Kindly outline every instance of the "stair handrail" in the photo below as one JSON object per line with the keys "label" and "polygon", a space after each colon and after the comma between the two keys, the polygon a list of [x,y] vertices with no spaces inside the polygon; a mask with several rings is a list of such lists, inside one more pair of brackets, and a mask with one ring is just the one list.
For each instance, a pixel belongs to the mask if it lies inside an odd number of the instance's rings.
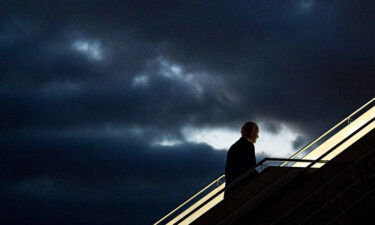
{"label": "stair handrail", "polygon": [[[199,205],[190,213],[186,215],[178,221],[175,223],[178,223],[182,221],[195,212],[204,205],[215,197],[216,197],[220,194],[226,189],[230,188],[238,184],[243,179],[265,163],[269,161],[278,161],[282,162],[286,161],[295,162],[304,162],[308,163],[308,162],[312,163],[316,160],[300,159],[296,159],[276,158],[264,158],[253,167],[238,177],[224,188],[219,191],[214,195]],[[208,185],[203,188],[194,195],[177,207],[169,213],[155,223],[154,224],[154,225],[158,225],[159,224],[168,217],[184,206],[195,198],[214,184],[219,181],[223,178],[225,178],[225,174],[222,174]],[[326,163],[329,161],[327,160],[321,160],[317,163]]]}
{"label": "stair handrail", "polygon": [[[362,106],[356,110],[348,116],[334,126],[323,134],[308,144],[300,150],[293,154],[290,158],[291,159],[295,158],[296,157],[302,153],[311,146],[320,140],[328,134],[344,123],[345,121],[349,121],[351,118],[352,117],[366,107],[375,101],[375,97],[372,98],[372,99]],[[283,166],[287,164],[287,162],[285,162],[280,165],[281,166]]]}
{"label": "stair handrail", "polygon": [[375,121],[375,118],[373,118],[367,122],[360,127],[352,133],[338,143],[334,146],[331,149],[320,156],[308,165],[309,166],[304,167],[304,170],[300,173],[304,172],[309,169],[314,165],[317,163],[333,151],[344,143],[355,135],[360,131],[369,125],[373,122]]}
{"label": "stair handrail", "polygon": [[[264,158],[252,168],[247,171],[241,175],[232,182],[227,185],[212,196],[204,201],[183,217],[176,222],[174,224],[178,224],[197,211],[203,206],[219,195],[224,191],[236,185],[242,181],[242,180],[253,172],[260,166],[261,166],[268,161],[283,161],[300,162],[304,162],[308,163],[308,162],[312,163],[316,161],[317,160],[301,159],[295,159],[275,158]],[[330,162],[327,160],[321,160],[317,163],[325,163]]]}
{"label": "stair handrail", "polygon": [[203,188],[194,195],[177,207],[169,213],[155,223],[153,224],[156,225],[158,224],[168,217],[181,208],[193,199],[199,195],[210,187],[214,184],[226,176],[223,174],[222,174],[209,184]]}

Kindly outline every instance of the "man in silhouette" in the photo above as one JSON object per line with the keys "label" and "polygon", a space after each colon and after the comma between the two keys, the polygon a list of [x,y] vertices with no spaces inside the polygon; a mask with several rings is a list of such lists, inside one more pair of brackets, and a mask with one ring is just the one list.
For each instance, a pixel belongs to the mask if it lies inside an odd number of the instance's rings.
{"label": "man in silhouette", "polygon": [[[235,179],[252,168],[256,165],[256,161],[254,145],[258,137],[259,129],[256,123],[252,122],[246,122],[241,129],[241,133],[242,137],[235,143],[231,146],[227,154],[226,168],[225,171],[226,183],[226,187],[225,196],[227,196],[234,191],[234,189],[241,184],[237,184],[233,187],[227,188]],[[251,179],[258,175],[257,171],[256,170],[248,176],[247,176],[245,180]]]}

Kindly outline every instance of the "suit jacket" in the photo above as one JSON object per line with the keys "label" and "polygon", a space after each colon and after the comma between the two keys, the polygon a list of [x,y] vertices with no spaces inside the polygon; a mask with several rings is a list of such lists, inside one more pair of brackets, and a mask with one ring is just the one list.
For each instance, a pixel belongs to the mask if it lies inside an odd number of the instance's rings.
{"label": "suit jacket", "polygon": [[[228,184],[235,180],[239,176],[256,165],[255,149],[253,143],[249,142],[245,137],[241,137],[238,141],[231,146],[227,154],[226,168],[225,171],[226,180],[226,184]],[[256,174],[258,172],[253,172]]]}

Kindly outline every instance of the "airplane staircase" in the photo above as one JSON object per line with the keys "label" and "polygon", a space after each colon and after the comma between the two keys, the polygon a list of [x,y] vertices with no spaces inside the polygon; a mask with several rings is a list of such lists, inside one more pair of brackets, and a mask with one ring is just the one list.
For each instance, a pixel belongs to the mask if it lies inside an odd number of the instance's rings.
{"label": "airplane staircase", "polygon": [[[251,224],[258,225],[267,225],[298,224],[302,225],[315,224],[369,224],[368,220],[373,220],[375,216],[375,181],[374,177],[375,163],[375,97],[322,135],[307,145],[288,159],[272,158],[266,158],[261,161],[253,168],[241,176],[228,186],[239,186],[236,190],[224,199],[223,195],[225,188],[224,175],[220,176],[192,197],[154,224],[178,224],[207,225],[213,224],[224,225],[230,224],[235,225]],[[258,170],[259,174],[256,178],[247,179],[254,170]]]}

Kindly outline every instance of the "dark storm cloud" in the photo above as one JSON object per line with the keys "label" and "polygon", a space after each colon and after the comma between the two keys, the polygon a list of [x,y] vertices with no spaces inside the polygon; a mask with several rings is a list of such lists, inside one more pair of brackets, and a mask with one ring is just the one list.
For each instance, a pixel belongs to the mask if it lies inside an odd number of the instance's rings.
{"label": "dark storm cloud", "polygon": [[[99,1],[87,3],[71,1],[62,3],[46,1],[38,4],[24,3],[22,11],[19,3],[9,4],[5,15],[12,17],[7,21],[28,20],[37,27],[34,35],[30,24],[23,34],[29,42],[20,47],[20,53],[15,49],[9,49],[14,56],[7,65],[5,76],[18,77],[24,75],[25,80],[78,80],[84,83],[94,83],[111,89],[114,83],[130,81],[135,75],[153,72],[156,68],[148,65],[160,55],[181,65],[188,71],[206,71],[224,79],[226,84],[218,87],[225,90],[230,89],[239,99],[233,107],[229,107],[230,101],[186,105],[181,111],[185,114],[175,121],[183,120],[190,115],[193,108],[203,110],[198,116],[200,121],[206,121],[210,124],[228,124],[235,118],[239,121],[259,115],[299,124],[308,123],[307,127],[316,125],[309,123],[324,112],[321,124],[338,119],[337,110],[348,113],[371,97],[371,89],[366,87],[374,80],[370,74],[374,69],[373,41],[374,34],[370,11],[366,4],[353,7],[349,2],[323,1],[289,1],[281,3],[263,3],[248,1],[238,1],[229,5],[223,2],[200,1],[181,3],[170,1],[154,3],[110,3]],[[107,49],[108,62],[93,62],[68,48],[73,40],[101,41],[103,49]],[[169,93],[156,94],[150,91],[155,98],[132,98],[136,102],[157,102]],[[12,22],[15,28],[5,25],[7,37],[26,26],[21,22]],[[165,110],[172,115],[177,109],[170,103]],[[108,98],[122,96],[119,88],[113,95],[109,94]],[[46,46],[55,46],[53,51],[42,53]],[[160,83],[155,92],[166,87],[170,83]],[[182,88],[176,87],[172,92],[178,92]],[[213,111],[213,107],[222,108],[222,112],[218,110]],[[141,105],[141,113],[148,114]],[[129,97],[136,93],[123,93]],[[42,52],[30,51],[41,48]],[[209,93],[207,102],[212,102]]]}
{"label": "dark storm cloud", "polygon": [[[305,1],[295,0],[281,1],[143,1],[72,1],[0,1],[0,112],[1,156],[2,200],[8,207],[0,212],[0,217],[6,219],[6,224],[26,223],[49,224],[58,221],[62,224],[138,224],[149,224],[223,171],[225,155],[206,146],[186,143],[180,132],[184,126],[207,127],[230,127],[238,129],[239,124],[248,120],[265,121],[267,132],[279,133],[281,124],[286,124],[300,133],[292,146],[298,148],[307,141],[302,137],[314,137],[373,97],[375,63],[375,35],[374,4],[370,1]],[[181,145],[166,147],[153,144],[166,137],[179,140]],[[90,207],[84,207],[88,200]]]}
{"label": "dark storm cloud", "polygon": [[[104,214],[122,218],[114,224],[126,221],[130,224],[137,224],[136,220],[127,220],[126,216],[135,217],[127,212],[133,207],[141,213],[144,207],[148,207],[147,223],[153,222],[161,213],[179,203],[207,183],[221,171],[225,162],[225,152],[215,151],[205,145],[182,144],[178,146],[170,147],[154,146],[142,136],[136,136],[126,133],[124,139],[105,138],[82,138],[47,135],[43,138],[2,138],[1,167],[2,197],[15,201],[6,205],[5,209],[9,214],[6,218],[16,216],[15,212],[10,212],[17,206],[19,201],[23,201],[27,204],[34,204],[38,207],[36,215],[32,215],[32,210],[22,207],[25,215],[10,223],[28,224],[27,220],[34,220],[31,224],[41,223],[46,224],[51,221],[47,218],[43,218],[42,214],[56,213],[56,210],[66,210],[67,215],[72,216],[75,224],[85,224],[86,217],[77,218],[76,214],[94,210],[102,210],[104,206],[97,206],[103,204],[111,210],[104,210]],[[71,211],[80,204],[84,204],[85,210]],[[102,218],[97,218],[98,224],[111,220],[111,218]],[[43,206],[50,203],[57,204],[55,208],[48,209]],[[62,223],[71,223],[62,219]],[[72,207],[64,206],[72,203]]]}
{"label": "dark storm cloud", "polygon": [[[125,141],[118,138],[92,138],[53,136],[45,134],[44,137],[25,137],[24,139],[2,138],[3,147],[1,163],[7,170],[0,173],[3,178],[23,179],[29,176],[47,176],[59,179],[66,179],[81,182],[96,182],[116,180],[118,178],[136,176],[134,177],[161,179],[166,176],[174,177],[178,179],[178,174],[185,174],[185,179],[189,172],[194,177],[198,174],[203,176],[207,172],[218,170],[222,167],[221,162],[225,153],[214,151],[207,146],[192,144],[185,144],[180,146],[168,147],[162,147],[154,146],[142,137],[138,137],[133,135],[125,135]],[[197,166],[183,166],[181,160],[188,165],[197,163]]]}
{"label": "dark storm cloud", "polygon": [[308,140],[307,142],[306,137],[301,136],[297,136],[297,137],[292,143],[292,145],[293,149],[298,150],[300,149],[308,143]]}
{"label": "dark storm cloud", "polygon": [[[80,52],[73,48],[76,40],[88,45],[96,40],[89,35],[78,35],[72,31],[66,31],[62,28],[58,33],[45,35],[31,35],[20,48],[16,43],[13,47],[4,41],[2,48],[3,49],[1,69],[4,73],[1,93],[3,106],[2,117],[4,121],[1,126],[6,128],[39,127],[50,127],[73,126],[94,123],[114,123],[118,122],[145,123],[149,126],[166,127],[178,127],[183,123],[207,121],[207,115],[219,115],[223,118],[228,115],[223,108],[219,110],[208,105],[219,105],[219,96],[205,87],[204,97],[197,99],[192,86],[183,81],[165,77],[161,71],[165,66],[161,65],[157,51],[151,50],[153,46],[142,41],[130,40],[124,44],[115,38],[111,39],[102,38],[103,60],[90,60],[90,52]],[[13,30],[4,28],[4,36],[11,36],[13,31],[21,29],[24,23],[19,21],[8,20],[3,27],[14,26]],[[150,84],[145,87],[134,86],[134,78],[138,75],[146,75]],[[166,123],[174,120],[174,124]],[[211,112],[201,113],[206,110]],[[210,120],[215,121],[215,117]]]}
{"label": "dark storm cloud", "polygon": [[275,134],[279,133],[282,128],[280,123],[269,122],[265,122],[264,124],[263,122],[263,126],[266,130],[267,131],[273,134]]}

